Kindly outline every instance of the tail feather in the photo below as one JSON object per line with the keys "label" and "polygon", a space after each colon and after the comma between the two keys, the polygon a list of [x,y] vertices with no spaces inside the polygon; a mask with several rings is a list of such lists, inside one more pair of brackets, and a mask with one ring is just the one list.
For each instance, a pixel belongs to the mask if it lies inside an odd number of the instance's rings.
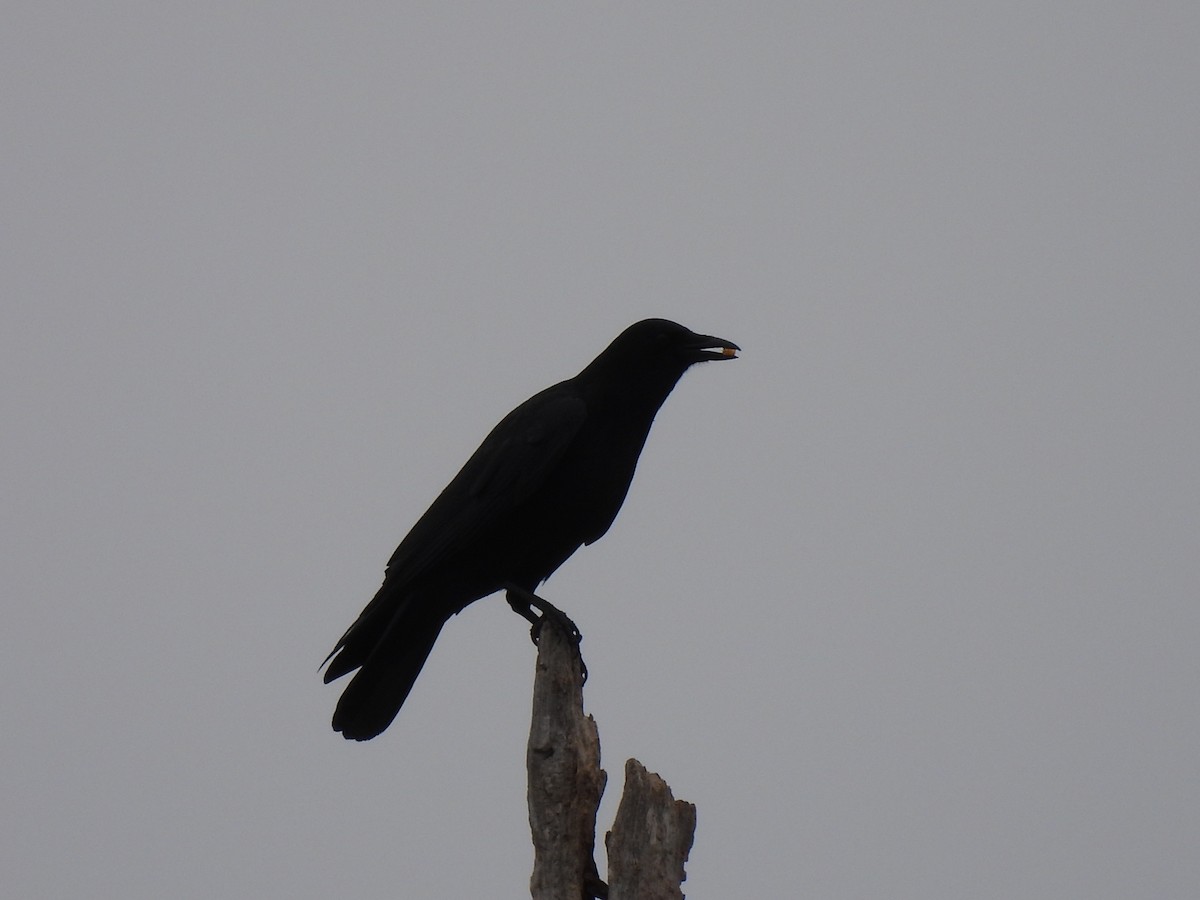
{"label": "tail feather", "polygon": [[[446,620],[438,615],[410,616],[399,616],[371,651],[359,670],[346,687],[336,707],[332,721],[333,729],[348,739],[363,741],[377,736],[393,721],[411,690]],[[326,683],[352,669],[356,666],[344,660],[339,664],[339,658],[334,659],[325,676]]]}

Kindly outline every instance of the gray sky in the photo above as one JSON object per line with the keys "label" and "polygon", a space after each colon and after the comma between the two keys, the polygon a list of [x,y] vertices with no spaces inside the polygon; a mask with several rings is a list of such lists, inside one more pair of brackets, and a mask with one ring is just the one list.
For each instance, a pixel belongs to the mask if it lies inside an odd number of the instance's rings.
{"label": "gray sky", "polygon": [[348,744],[328,728],[338,689],[321,685],[317,665],[375,589],[392,548],[498,418],[534,391],[577,371],[629,322],[656,314],[741,343],[743,360],[689,372],[660,414],[626,506],[607,538],[570,561],[543,590],[580,622],[610,786],[600,826],[611,823],[623,760],[635,755],[700,809],[688,897],[953,898],[1193,898],[1200,894],[1200,487],[1200,262],[1200,9],[1193,3],[823,4],[230,4],[10,3],[3,28],[3,315],[0,338],[4,473],[0,866],[7,896],[27,898],[524,897],[531,863],[522,774],[534,652],[522,622],[494,597],[452,621],[395,726],[370,745]]}

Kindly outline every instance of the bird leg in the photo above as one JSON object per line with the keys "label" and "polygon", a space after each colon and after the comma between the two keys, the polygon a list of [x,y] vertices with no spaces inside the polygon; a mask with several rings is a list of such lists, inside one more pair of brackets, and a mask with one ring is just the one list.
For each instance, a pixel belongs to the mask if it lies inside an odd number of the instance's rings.
{"label": "bird leg", "polygon": [[[548,618],[559,626],[568,637],[577,645],[582,641],[582,634],[574,622],[564,613],[552,604],[534,593],[509,582],[505,587],[507,601],[512,609],[531,623],[530,636],[535,645],[538,643],[541,631]],[[587,667],[580,658],[582,680],[586,683],[588,672]],[[534,609],[540,610],[541,615],[534,614]]]}
{"label": "bird leg", "polygon": [[[575,623],[564,613],[552,604],[537,595],[514,584],[510,583],[505,586],[507,601],[512,609],[532,624],[531,637],[535,645],[545,620],[547,616],[558,624],[571,639],[578,644],[582,639],[582,635]],[[541,615],[535,615],[534,609],[540,611]]]}

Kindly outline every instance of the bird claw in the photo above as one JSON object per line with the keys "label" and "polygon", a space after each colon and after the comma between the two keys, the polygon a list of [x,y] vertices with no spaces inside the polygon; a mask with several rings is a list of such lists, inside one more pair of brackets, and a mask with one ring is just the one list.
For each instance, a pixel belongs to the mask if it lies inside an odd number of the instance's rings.
{"label": "bird claw", "polygon": [[549,609],[543,611],[531,627],[531,637],[535,645],[539,643],[541,632],[548,618],[554,622],[572,642],[578,645],[582,640],[582,635],[576,624],[557,608],[550,605]]}
{"label": "bird claw", "polygon": [[[543,627],[548,619],[554,622],[572,642],[578,646],[582,640],[582,633],[572,619],[552,604],[531,592],[511,584],[506,587],[506,599],[512,609],[531,623],[530,634],[533,644],[538,645]],[[586,684],[589,671],[580,656],[581,679]],[[539,611],[540,615],[534,613],[534,608]]]}
{"label": "bird claw", "polygon": [[[539,639],[541,630],[548,618],[554,621],[575,644],[582,642],[582,634],[574,621],[551,603],[531,592],[510,584],[506,589],[506,599],[512,609],[531,623],[531,638],[536,645]],[[541,615],[534,613],[535,608]]]}

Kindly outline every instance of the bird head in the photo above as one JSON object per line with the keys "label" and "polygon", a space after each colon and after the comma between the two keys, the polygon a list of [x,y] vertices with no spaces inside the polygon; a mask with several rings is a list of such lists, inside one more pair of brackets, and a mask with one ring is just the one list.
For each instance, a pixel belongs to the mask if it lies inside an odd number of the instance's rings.
{"label": "bird head", "polygon": [[665,319],[646,319],[630,326],[617,336],[603,352],[577,376],[576,386],[593,401],[603,397],[626,405],[630,410],[657,409],[685,371],[694,363],[735,358],[740,348],[729,340],[693,332],[681,325]]}
{"label": "bird head", "polygon": [[727,339],[696,333],[677,323],[666,319],[654,318],[638,322],[628,328],[613,341],[612,348],[619,347],[633,355],[686,368],[694,363],[735,358],[740,347]]}

